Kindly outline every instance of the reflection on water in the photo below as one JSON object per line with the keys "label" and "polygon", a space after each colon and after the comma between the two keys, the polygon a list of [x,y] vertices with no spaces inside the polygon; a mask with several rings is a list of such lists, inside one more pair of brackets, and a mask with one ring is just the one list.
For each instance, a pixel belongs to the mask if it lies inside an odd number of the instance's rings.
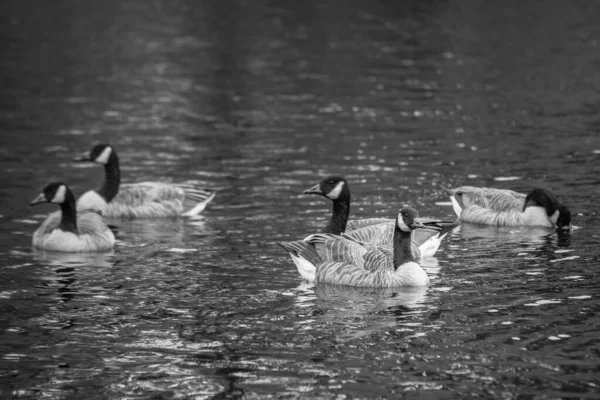
{"label": "reflection on water", "polygon": [[[335,398],[462,397],[501,398],[593,397],[598,391],[598,274],[597,162],[600,152],[597,79],[600,9],[583,2],[551,2],[542,8],[529,2],[387,2],[326,0],[321,2],[169,1],[39,2],[0,1],[2,59],[0,63],[0,172],[0,398],[244,398]],[[372,290],[303,283],[289,257],[272,242],[298,239],[321,228],[328,213],[322,201],[300,193],[323,175],[343,173],[352,184],[352,218],[390,217],[407,204],[426,216],[453,218],[443,188],[463,185],[492,186],[525,192],[536,186],[551,188],[573,211],[576,228],[567,237],[536,229],[494,228],[464,224],[448,236],[435,258],[422,260],[431,282],[430,288]],[[111,142],[119,151],[124,182],[193,180],[220,193],[197,220],[109,221],[118,241],[114,253],[94,255],[53,254],[31,250],[31,235],[42,216],[33,214],[28,203],[49,180],[65,180],[77,196],[103,181],[102,168],[72,164],[72,156],[98,142]]]}

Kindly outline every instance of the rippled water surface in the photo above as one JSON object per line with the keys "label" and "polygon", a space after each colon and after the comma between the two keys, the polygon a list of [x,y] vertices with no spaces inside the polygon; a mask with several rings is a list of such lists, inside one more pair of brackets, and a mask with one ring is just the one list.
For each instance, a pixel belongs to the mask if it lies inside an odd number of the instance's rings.
{"label": "rippled water surface", "polygon": [[[95,398],[160,399],[307,398],[598,398],[600,394],[599,220],[598,216],[600,128],[600,7],[592,2],[507,2],[326,0],[317,2],[110,0],[102,2],[8,0],[1,3],[0,124],[0,398],[90,399]],[[380,290],[303,283],[290,259],[273,241],[298,239],[323,227],[332,206],[324,199],[300,194],[329,172],[346,175],[353,189],[352,217],[393,216],[403,204],[418,208],[423,215],[450,219],[452,210],[442,188],[468,184],[526,191],[535,186],[550,187],[573,210],[576,229],[566,238],[535,229],[501,229],[464,225],[451,234],[436,257],[423,263],[433,282],[429,288]],[[197,220],[114,221],[118,242],[113,253],[98,255],[62,255],[31,250],[31,233],[53,206],[27,206],[49,180],[66,180],[77,196],[103,179],[101,167],[71,163],[73,155],[108,140],[120,154],[123,180],[192,180],[219,193]]]}

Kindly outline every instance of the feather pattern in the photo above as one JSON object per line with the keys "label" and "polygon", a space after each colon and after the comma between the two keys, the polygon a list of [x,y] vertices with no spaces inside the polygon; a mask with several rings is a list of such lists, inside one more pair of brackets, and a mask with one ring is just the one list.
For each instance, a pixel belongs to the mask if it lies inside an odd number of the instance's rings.
{"label": "feather pattern", "polygon": [[61,230],[59,227],[62,215],[61,211],[57,211],[50,214],[47,218],[34,233],[32,240],[33,247],[52,251],[67,252],[94,252],[110,250],[114,247],[115,239],[114,235],[105,223],[100,215],[91,211],[79,213],[77,220],[78,234]]}
{"label": "feather pattern", "polygon": [[185,182],[176,184],[156,182],[147,182],[124,184],[120,184],[120,173],[118,157],[116,151],[110,146],[101,144],[94,146],[91,151],[77,160],[98,162],[104,164],[105,170],[105,181],[99,189],[86,192],[78,199],[77,206],[79,210],[94,210],[102,213],[105,217],[120,218],[162,218],[180,216],[195,216],[202,212],[214,197],[215,193],[209,190],[203,189],[190,182]]}
{"label": "feather pattern", "polygon": [[[183,214],[188,210],[192,210],[200,205],[204,207],[211,201],[215,194],[209,191],[205,191],[197,188],[187,189],[188,187],[156,182],[143,182],[132,184],[125,184],[121,185],[119,192],[102,210],[103,215],[107,217],[132,218],[158,218],[171,217]],[[194,215],[202,211],[197,211],[187,215]]]}
{"label": "feather pattern", "polygon": [[499,226],[532,226],[555,227],[562,214],[563,218],[558,223],[561,227],[570,228],[570,212],[563,205],[559,203],[555,196],[547,190],[538,188],[534,189],[527,195],[510,190],[464,186],[454,189],[447,189],[455,211],[461,221],[480,224]]}
{"label": "feather pattern", "polygon": [[[332,175],[325,177],[316,185],[304,191],[305,194],[316,194],[332,200],[333,206],[333,211],[329,222],[322,232],[343,235],[347,238],[353,238],[365,244],[392,247],[391,233],[394,229],[394,220],[387,218],[374,218],[348,221],[351,197],[350,189],[347,180],[340,176]],[[459,225],[457,221],[444,221],[429,219],[421,220],[432,229],[425,230],[419,229],[417,233],[413,233],[414,253],[429,257],[434,255],[440,246],[445,234],[439,234],[440,229],[451,227],[448,231]]]}
{"label": "feather pattern", "polygon": [[[313,281],[354,286],[383,287],[398,286],[412,286],[427,285],[429,281],[427,276],[420,266],[416,263],[411,247],[410,232],[403,232],[398,227],[392,231],[394,247],[390,248],[374,246],[362,243],[356,239],[330,234],[317,234],[311,235],[301,241],[282,243],[277,243],[291,253],[294,261],[303,277],[302,269],[306,270],[306,264],[309,260],[314,269],[310,277]],[[418,216],[415,210],[410,212]]]}
{"label": "feather pattern", "polygon": [[[394,228],[394,220],[382,218],[369,219],[354,221],[349,221],[348,226],[351,230],[346,232],[344,236],[358,240],[366,244],[377,246],[383,246],[391,248]],[[426,227],[413,230],[411,235],[413,252],[419,251],[422,256],[427,257],[434,256],[447,233],[459,225],[460,221],[444,221],[424,218],[420,220]],[[416,254],[414,258],[419,259]]]}
{"label": "feather pattern", "polygon": [[[32,245],[37,248],[53,251],[66,252],[92,252],[109,250],[114,247],[115,239],[114,235],[97,212],[85,211],[78,213],[75,208],[75,200],[71,191],[60,181],[46,186],[43,193],[30,204],[35,205],[44,202],[53,202],[60,205],[61,211],[50,213],[34,233],[32,239]],[[56,196],[57,192],[65,193],[65,197]]]}

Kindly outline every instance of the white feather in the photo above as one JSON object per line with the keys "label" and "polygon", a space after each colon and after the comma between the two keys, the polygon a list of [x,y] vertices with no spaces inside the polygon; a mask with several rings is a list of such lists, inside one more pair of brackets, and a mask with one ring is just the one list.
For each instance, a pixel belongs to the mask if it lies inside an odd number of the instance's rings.
{"label": "white feather", "polygon": [[107,205],[107,204],[103,197],[94,190],[90,190],[81,195],[77,201],[77,210],[89,210],[101,213],[103,214]]}
{"label": "white feather", "polygon": [[66,188],[65,185],[60,185],[50,203],[61,204],[65,201]]}
{"label": "white feather", "polygon": [[304,258],[296,256],[293,254],[289,253],[293,261],[297,268],[300,275],[305,279],[311,282],[315,280],[316,268],[314,265]]}
{"label": "white feather", "polygon": [[404,286],[425,286],[429,285],[430,280],[427,274],[420,265],[413,261],[403,264],[396,270],[395,275],[401,277]]}
{"label": "white feather", "polygon": [[337,183],[337,184],[330,192],[326,194],[326,198],[327,197],[330,199],[334,200],[338,198],[343,188],[345,183],[344,181],[341,181]]}
{"label": "white feather", "polygon": [[453,195],[450,198],[452,203],[453,209],[458,218],[459,216],[460,218],[462,211],[462,209],[458,202]]}
{"label": "white feather", "polygon": [[109,146],[108,145],[94,161],[98,163],[105,164],[107,164],[109,159],[112,152],[112,148]]}
{"label": "white feather", "polygon": [[61,210],[50,214],[47,218],[34,233],[32,240],[32,245],[37,248],[46,250],[62,252],[91,252],[111,250],[114,246],[115,238],[112,232],[103,221],[101,216],[92,212],[86,212],[77,217],[77,225],[79,230],[79,234],[64,231],[58,228],[62,215]]}
{"label": "white feather", "polygon": [[[547,214],[545,208],[537,206],[528,206],[523,213],[523,225],[528,226],[533,226],[554,227],[555,221],[550,220]],[[556,215],[556,218],[558,218],[558,211],[556,211],[553,216]]]}

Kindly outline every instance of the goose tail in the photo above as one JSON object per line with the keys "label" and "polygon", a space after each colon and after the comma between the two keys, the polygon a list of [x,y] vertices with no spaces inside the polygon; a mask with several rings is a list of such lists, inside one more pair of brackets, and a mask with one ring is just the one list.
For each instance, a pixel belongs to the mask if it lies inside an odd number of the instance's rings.
{"label": "goose tail", "polygon": [[[421,235],[420,243],[418,247],[423,257],[433,257],[440,247],[441,243],[448,233],[461,224],[460,221],[436,221],[435,225],[431,224],[430,229],[419,230],[418,228],[415,232],[415,235]],[[423,238],[430,234],[429,238],[423,239]]]}
{"label": "goose tail", "polygon": [[304,241],[294,241],[290,242],[274,242],[288,252],[302,277],[310,281],[314,281],[316,273],[316,267],[321,261],[320,257],[313,245]]}
{"label": "goose tail", "polygon": [[184,217],[185,216],[191,217],[200,214],[213,199],[217,193],[210,190],[199,188],[191,184],[179,184],[178,187],[184,190],[186,203],[190,203],[192,204],[191,208],[183,213]]}

